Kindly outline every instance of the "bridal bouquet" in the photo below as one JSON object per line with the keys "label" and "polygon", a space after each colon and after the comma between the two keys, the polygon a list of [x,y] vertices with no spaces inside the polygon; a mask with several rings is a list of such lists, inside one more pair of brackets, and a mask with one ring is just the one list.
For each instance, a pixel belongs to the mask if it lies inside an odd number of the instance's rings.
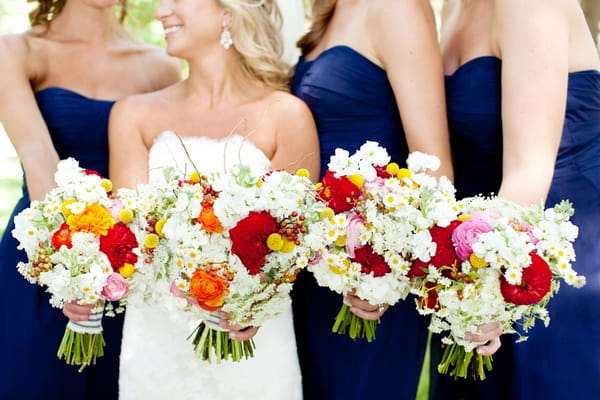
{"label": "bridal bouquet", "polygon": [[[585,278],[576,274],[571,267],[571,261],[576,259],[572,244],[579,230],[568,220],[574,211],[567,201],[545,210],[542,206],[523,207],[498,198],[489,199],[477,197],[465,199],[458,209],[457,218],[447,225],[436,225],[430,229],[431,240],[435,245],[435,251],[431,256],[415,260],[411,272],[416,282],[417,308],[422,315],[432,314],[430,330],[436,333],[449,331],[443,342],[447,346],[437,370],[455,377],[485,379],[485,370],[492,370],[491,357],[474,354],[473,350],[480,344],[463,340],[466,332],[478,333],[477,325],[498,321],[502,323],[504,332],[515,332],[515,325],[521,325],[524,333],[539,319],[548,324],[547,302],[559,289],[559,278],[576,287],[585,285]],[[527,338],[522,335],[519,341]]]}
{"label": "bridal bouquet", "polygon": [[[316,261],[311,263],[308,268],[314,275],[319,284],[343,295],[350,293],[373,304],[393,304],[407,296],[410,289],[410,280],[408,274],[411,268],[410,255],[415,254],[429,254],[431,245],[426,239],[428,228],[438,221],[446,221],[453,217],[454,189],[447,179],[437,180],[425,172],[439,168],[439,160],[435,157],[421,153],[413,153],[408,160],[409,170],[391,162],[386,150],[374,142],[367,142],[352,155],[338,148],[330,161],[318,194],[327,204],[327,217],[313,227],[327,240]],[[362,319],[350,311],[348,305],[343,303],[331,331],[343,334],[348,333],[352,339],[363,338],[370,342],[375,338],[376,321]]]}
{"label": "bridal bouquet", "polygon": [[[75,160],[67,159],[59,162],[55,176],[57,186],[48,193],[43,201],[33,201],[30,206],[15,217],[15,227],[11,234],[20,242],[19,249],[24,249],[28,257],[28,262],[19,262],[17,269],[29,282],[46,287],[51,296],[50,301],[53,307],[61,308],[65,302],[77,301],[81,304],[96,304],[89,321],[68,323],[57,354],[59,358],[64,358],[68,364],[80,365],[82,370],[88,365],[95,363],[96,358],[103,355],[104,342],[101,323],[104,307],[109,315],[114,313],[111,301],[122,300],[129,290],[128,280],[134,272],[134,265],[138,259],[136,237],[127,225],[131,220],[131,211],[118,205],[108,194],[112,187],[111,183],[95,172],[80,168]],[[119,306],[116,311],[123,311]]]}
{"label": "bridal bouquet", "polygon": [[230,339],[228,331],[219,327],[219,320],[224,315],[230,322],[242,326],[259,325],[283,312],[290,304],[289,292],[297,274],[313,256],[313,248],[320,246],[321,238],[309,232],[309,223],[319,218],[320,212],[324,207],[316,198],[314,186],[302,171],[295,175],[282,171],[272,171],[265,174],[259,173],[242,164],[237,164],[227,172],[207,175],[193,174],[193,179],[181,180],[175,186],[173,204],[162,213],[161,233],[170,258],[167,276],[170,283],[171,303],[202,321],[192,335],[195,353],[201,359],[218,361],[231,358],[236,361],[253,356],[254,344],[252,340],[241,342]]}

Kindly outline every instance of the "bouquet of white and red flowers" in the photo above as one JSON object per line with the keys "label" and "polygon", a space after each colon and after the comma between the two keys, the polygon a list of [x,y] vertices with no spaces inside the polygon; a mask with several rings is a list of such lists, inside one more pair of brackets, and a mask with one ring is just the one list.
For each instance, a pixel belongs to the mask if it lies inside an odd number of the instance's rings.
{"label": "bouquet of white and red flowers", "polygon": [[[525,333],[538,318],[548,325],[549,317],[546,307],[549,300],[559,289],[559,277],[577,288],[585,284],[585,278],[576,274],[570,266],[575,257],[572,245],[579,230],[568,220],[574,211],[567,201],[546,210],[541,206],[525,207],[497,198],[474,198],[464,199],[458,206],[456,218],[450,224],[438,224],[430,229],[431,242],[435,244],[435,251],[428,256],[415,260],[411,272],[415,285],[415,292],[419,297],[416,303],[420,313],[432,316],[430,330],[436,333],[449,332],[442,340],[446,347],[437,370],[455,377],[485,379],[485,371],[492,368],[491,357],[477,354],[473,351],[479,344],[463,340],[465,332],[477,333],[479,324],[501,322],[505,333],[515,332],[516,325],[520,325]],[[522,335],[520,340],[527,339]]]}
{"label": "bouquet of white and red flowers", "polygon": [[61,308],[65,302],[77,301],[81,304],[97,305],[88,322],[68,322],[58,353],[59,358],[65,357],[67,363],[81,366],[81,370],[88,365],[95,363],[96,358],[103,355],[104,342],[101,322],[105,307],[109,315],[114,313],[111,301],[122,300],[129,290],[128,280],[134,272],[134,265],[138,259],[137,240],[128,225],[132,217],[131,210],[124,208],[108,195],[113,185],[96,172],[80,168],[75,160],[67,159],[59,162],[55,176],[57,186],[48,193],[43,201],[33,201],[30,206],[15,217],[15,227],[11,234],[20,242],[19,249],[25,249],[29,262],[20,262],[17,266],[20,273],[30,282],[46,287],[51,296],[50,303],[55,307]]}
{"label": "bouquet of white and red flowers", "polygon": [[[454,189],[447,179],[437,180],[424,171],[439,168],[439,159],[417,152],[408,160],[413,169],[402,168],[391,162],[386,150],[374,142],[366,142],[352,156],[345,150],[337,149],[330,161],[319,190],[320,198],[328,204],[327,217],[310,228],[321,231],[320,235],[326,239],[326,244],[319,252],[319,257],[308,266],[319,284],[343,295],[351,293],[374,305],[393,304],[407,296],[410,288],[411,254],[427,254],[429,250],[423,236],[434,222],[451,218],[455,215],[451,210],[454,199]],[[348,334],[352,339],[361,338],[371,341],[375,338],[376,321],[362,319],[350,311],[347,304],[342,304],[333,326],[333,332]]]}
{"label": "bouquet of white and red flowers", "polygon": [[187,179],[169,179],[168,185],[173,195],[169,200],[170,206],[162,208],[158,222],[153,222],[159,244],[152,250],[145,250],[149,262],[156,264],[157,250],[166,249],[162,258],[168,261],[162,272],[170,286],[169,296],[160,300],[168,307],[181,310],[188,314],[190,319],[201,320],[192,336],[196,355],[202,359],[219,361],[230,358],[235,361],[253,356],[254,344],[252,340],[241,342],[230,339],[227,331],[219,327],[219,318],[225,315],[230,322],[242,326],[259,325],[283,312],[290,304],[289,292],[297,274],[313,256],[312,248],[321,239],[309,233],[309,222],[319,217],[323,205],[316,201],[314,186],[303,172],[295,175],[282,171],[255,171],[243,164],[237,164],[225,173],[214,172],[206,175],[195,172]]}

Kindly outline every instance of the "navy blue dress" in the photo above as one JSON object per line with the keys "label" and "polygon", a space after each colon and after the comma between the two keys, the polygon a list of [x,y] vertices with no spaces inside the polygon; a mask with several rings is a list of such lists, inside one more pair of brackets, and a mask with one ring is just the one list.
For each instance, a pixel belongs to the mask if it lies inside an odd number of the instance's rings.
{"label": "navy blue dress", "polygon": [[[0,243],[0,399],[29,400],[40,398],[51,400],[62,400],[95,399],[110,400],[118,398],[119,359],[122,323],[122,316],[103,319],[104,335],[107,342],[104,356],[97,361],[97,365],[89,367],[81,373],[77,373],[78,367],[67,365],[55,356],[67,322],[61,310],[51,307],[48,294],[40,287],[29,283],[17,272],[16,265],[19,261],[26,261],[25,253],[17,249],[18,242],[10,235],[14,225],[12,216]],[[54,145],[61,159],[71,157],[77,159],[82,167],[95,170],[104,176],[108,175],[108,116],[114,102],[94,100],[62,88],[47,88],[35,93],[38,106],[48,127]],[[13,216],[29,206],[29,196],[24,185],[23,196],[16,205]]]}
{"label": "navy blue dress", "polygon": [[[503,337],[503,346],[494,357],[494,370],[483,384],[452,385],[448,378],[441,378],[441,384],[435,385],[434,398],[457,399],[456,387],[467,392],[467,398],[530,399],[585,399],[596,398],[600,392],[600,321],[598,310],[600,297],[600,71],[582,71],[569,74],[565,122],[551,186],[546,205],[550,208],[564,198],[573,202],[575,214],[572,220],[580,229],[575,245],[577,260],[573,267],[579,273],[587,276],[587,285],[579,290],[562,283],[559,294],[549,302],[550,325],[547,329],[540,323],[530,331],[528,342],[515,344],[512,337]],[[468,62],[446,79],[448,114],[455,168],[456,185],[459,196],[498,193],[502,175],[501,75],[501,59],[485,55]]]}
{"label": "navy blue dress", "polygon": [[[331,332],[331,327],[342,303],[342,296],[318,285],[310,273],[302,272],[292,293],[296,334],[303,377],[304,398],[308,400],[391,400],[414,399],[427,339],[427,320],[417,314],[412,298],[394,305],[384,314],[376,332],[376,341],[369,343],[362,340],[356,340]],[[337,148],[343,148],[352,153],[368,140],[376,141],[385,147],[393,160],[404,166],[408,152],[403,130],[394,95],[385,71],[349,47],[337,46],[325,51],[314,61],[299,60],[291,91],[307,103],[315,119],[319,136],[322,167],[321,176],[327,168],[327,163]]]}

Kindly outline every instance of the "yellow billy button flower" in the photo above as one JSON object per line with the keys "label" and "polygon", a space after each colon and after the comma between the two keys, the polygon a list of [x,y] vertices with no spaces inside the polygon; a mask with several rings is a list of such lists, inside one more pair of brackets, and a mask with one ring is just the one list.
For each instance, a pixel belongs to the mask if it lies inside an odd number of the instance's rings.
{"label": "yellow billy button flower", "polygon": [[190,174],[189,180],[194,183],[199,183],[200,181],[200,173],[197,171],[195,171]]}
{"label": "yellow billy button flower", "polygon": [[471,219],[471,215],[467,214],[462,214],[458,216],[457,219],[458,220],[463,222],[468,220]]}
{"label": "yellow billy button flower", "polygon": [[397,173],[396,176],[401,180],[405,178],[410,178],[412,177],[412,173],[409,169],[405,168],[400,168]]}
{"label": "yellow billy button flower", "polygon": [[256,183],[256,187],[259,188],[261,188],[263,184],[263,182],[264,182],[262,178],[259,178]]}
{"label": "yellow billy button flower", "polygon": [[323,185],[322,182],[318,182],[316,183],[315,184],[315,188],[317,189],[321,189]]}
{"label": "yellow billy button flower", "polygon": [[320,216],[321,219],[332,219],[335,215],[335,213],[331,208],[327,207],[321,211]]}
{"label": "yellow billy button flower", "polygon": [[470,254],[469,260],[470,264],[475,268],[481,268],[486,266],[487,264],[488,263],[484,259],[477,256],[473,253]]}
{"label": "yellow billy button flower", "polygon": [[297,176],[309,178],[310,177],[310,173],[307,169],[303,168],[301,168],[297,170],[296,173]]}
{"label": "yellow billy button flower", "polygon": [[340,236],[336,239],[335,244],[336,246],[340,247],[344,247],[346,244],[346,236]]}
{"label": "yellow billy button flower", "polygon": [[62,205],[61,206],[61,212],[65,218],[72,214],[71,210],[67,207],[71,204],[75,202],[75,200],[71,199],[64,201]]}
{"label": "yellow billy button flower", "polygon": [[387,172],[392,175],[396,175],[399,173],[400,169],[399,165],[393,161],[386,166],[386,172]]}
{"label": "yellow billy button flower", "polygon": [[127,209],[122,209],[119,213],[118,217],[121,222],[127,224],[132,222],[133,220],[133,213],[131,210]]}
{"label": "yellow billy button flower", "polygon": [[294,250],[295,246],[295,243],[284,238],[282,239],[283,243],[283,244],[280,250],[279,251],[283,253],[289,253]]}
{"label": "yellow billy button flower", "polygon": [[144,243],[145,247],[150,248],[154,248],[158,245],[159,241],[159,236],[153,233],[149,233],[144,239]]}
{"label": "yellow billy button flower", "polygon": [[348,179],[351,182],[356,186],[361,189],[364,183],[364,179],[361,175],[357,174],[356,174],[349,176]]}
{"label": "yellow billy button flower", "polygon": [[119,273],[125,278],[131,277],[134,272],[135,272],[135,268],[132,264],[128,263],[126,263],[121,267],[119,269]]}
{"label": "yellow billy button flower", "polygon": [[271,233],[268,237],[266,242],[269,249],[273,251],[279,251],[283,248],[284,244],[284,241],[281,235],[277,233]]}
{"label": "yellow billy button flower", "polygon": [[105,189],[106,192],[110,192],[111,191],[113,187],[112,183],[109,179],[103,178],[101,182],[101,186]]}
{"label": "yellow billy button flower", "polygon": [[166,221],[165,219],[161,219],[157,221],[154,228],[156,233],[161,237],[164,237],[163,230],[164,224],[165,226]]}

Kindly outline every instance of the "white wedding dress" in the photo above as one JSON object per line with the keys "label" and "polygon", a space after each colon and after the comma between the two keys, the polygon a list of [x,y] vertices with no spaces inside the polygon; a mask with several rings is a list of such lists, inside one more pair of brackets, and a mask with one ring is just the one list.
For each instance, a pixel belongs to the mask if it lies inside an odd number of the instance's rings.
{"label": "white wedding dress", "polygon": [[[195,358],[191,341],[186,340],[199,321],[190,322],[182,312],[176,311],[167,312],[159,305],[144,304],[137,306],[129,306],[126,311],[120,363],[120,399],[125,400],[186,400],[190,399],[211,400],[294,400],[302,398],[300,371],[297,356],[291,309],[282,315],[264,324],[254,338],[256,345],[254,357],[240,362],[223,361],[218,365]],[[204,172],[230,166],[240,161],[268,171],[270,163],[267,157],[249,141],[239,136],[235,135],[221,140],[202,137],[184,137],[183,141],[188,154],[192,157],[195,167]],[[177,136],[171,132],[165,132],[157,138],[149,153],[150,180],[162,179],[161,166],[173,166],[189,172],[195,169],[187,162],[187,155]]]}

